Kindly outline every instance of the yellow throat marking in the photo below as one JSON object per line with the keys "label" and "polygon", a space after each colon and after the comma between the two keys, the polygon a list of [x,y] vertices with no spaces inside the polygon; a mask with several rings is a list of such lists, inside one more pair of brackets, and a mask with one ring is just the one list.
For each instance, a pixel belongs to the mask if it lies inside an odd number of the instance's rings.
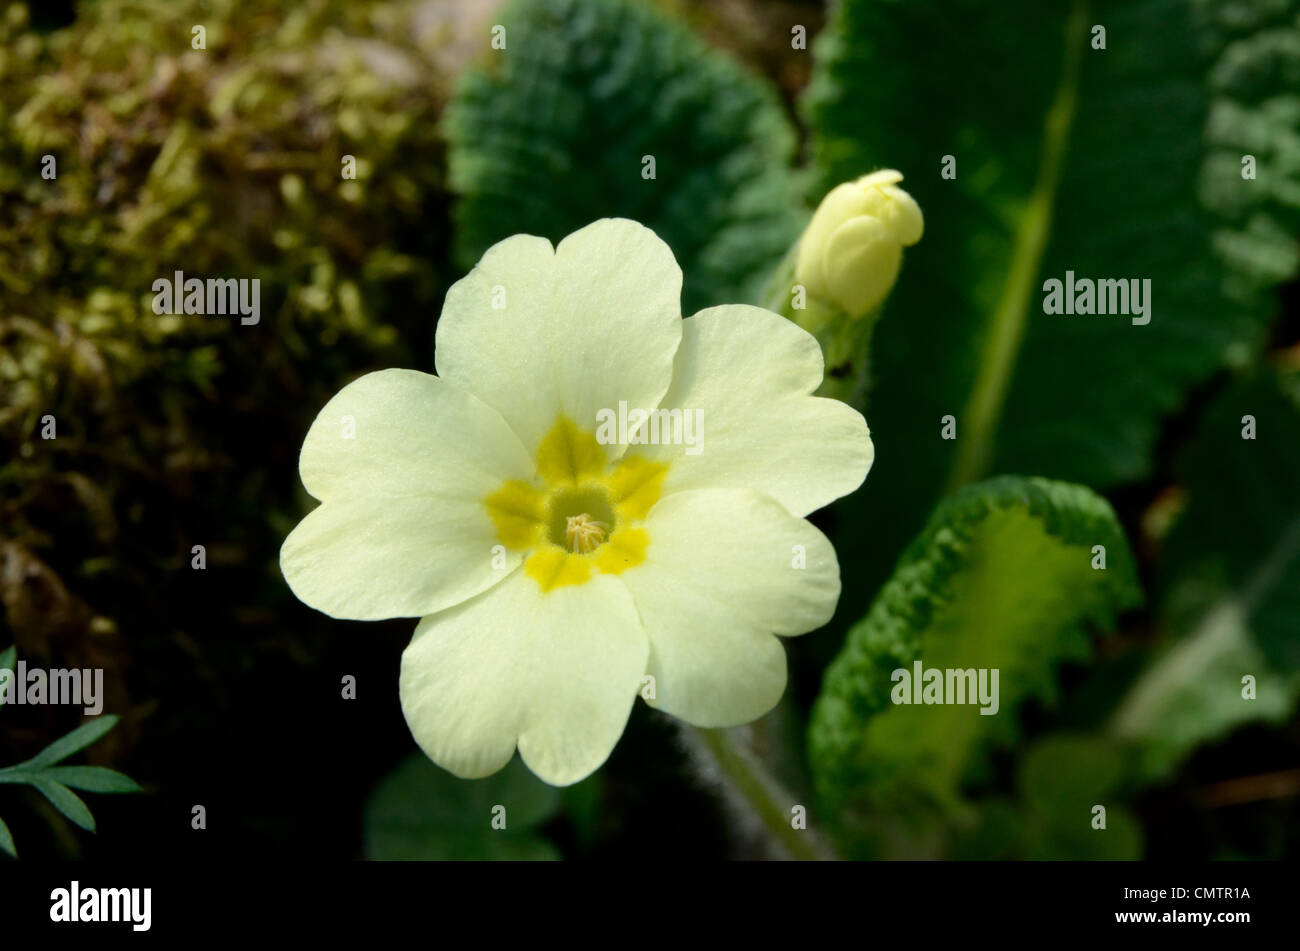
{"label": "yellow throat marking", "polygon": [[611,465],[605,450],[590,432],[581,429],[562,415],[539,444],[536,461],[537,477],[532,481],[508,480],[483,500],[504,547],[525,553],[524,571],[536,580],[543,591],[584,583],[599,573],[618,574],[644,561],[649,538],[641,523],[660,497],[668,466],[630,453]]}

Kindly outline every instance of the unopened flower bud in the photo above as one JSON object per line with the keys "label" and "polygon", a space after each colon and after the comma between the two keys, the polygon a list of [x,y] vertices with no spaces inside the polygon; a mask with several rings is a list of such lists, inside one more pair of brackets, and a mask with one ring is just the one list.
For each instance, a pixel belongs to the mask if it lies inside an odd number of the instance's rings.
{"label": "unopened flower bud", "polygon": [[917,243],[923,234],[923,216],[915,200],[896,184],[904,178],[900,172],[887,168],[837,186],[828,193],[814,214],[800,242],[795,267],[795,280],[806,288],[809,295],[831,303],[852,317],[861,317],[880,305],[893,287],[901,264],[902,248]]}

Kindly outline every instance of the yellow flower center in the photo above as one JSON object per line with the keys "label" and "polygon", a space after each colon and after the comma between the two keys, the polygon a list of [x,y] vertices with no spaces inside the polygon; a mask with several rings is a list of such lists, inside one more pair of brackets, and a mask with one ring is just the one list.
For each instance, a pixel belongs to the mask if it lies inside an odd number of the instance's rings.
{"label": "yellow flower center", "polygon": [[503,546],[525,553],[524,569],[546,591],[568,585],[583,584],[600,573],[618,574],[643,561],[650,538],[641,524],[660,496],[668,466],[629,452],[613,464],[593,433],[582,430],[562,416],[538,445],[536,480],[509,480],[483,500]]}

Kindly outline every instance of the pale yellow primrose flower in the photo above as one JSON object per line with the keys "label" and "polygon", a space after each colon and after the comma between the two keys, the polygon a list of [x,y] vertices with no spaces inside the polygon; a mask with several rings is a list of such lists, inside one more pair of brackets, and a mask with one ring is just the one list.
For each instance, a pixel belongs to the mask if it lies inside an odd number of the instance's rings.
{"label": "pale yellow primrose flower", "polygon": [[[697,726],[722,727],[751,721],[773,708],[785,688],[786,658],[778,638],[814,630],[830,619],[840,591],[838,564],[830,541],[801,517],[858,487],[875,455],[863,416],[839,401],[810,396],[822,380],[822,355],[812,336],[776,314],[748,305],[713,306],[683,321],[680,310],[681,273],[669,248],[650,230],[630,220],[604,218],[553,245],[541,238],[519,234],[497,244],[447,294],[436,337],[436,376],[402,368],[369,373],[344,388],[320,411],[301,448],[300,472],[306,490],[322,502],[287,537],[280,556],[284,576],[299,599],[336,618],[421,617],[401,663],[400,700],[414,738],[432,759],[461,778],[482,777],[503,768],[517,748],[532,772],[553,785],[575,783],[599,767],[614,748],[647,675],[655,678],[652,705]],[[631,407],[700,410],[704,423],[702,451],[689,456],[680,445],[603,445],[596,440],[598,412],[622,401]]]}
{"label": "pale yellow primrose flower", "polygon": [[923,216],[915,200],[896,184],[904,177],[896,169],[881,170],[831,189],[816,210],[799,243],[794,277],[811,296],[829,301],[853,317],[863,316],[883,302],[897,280],[902,258],[902,248],[919,242],[923,232]]}

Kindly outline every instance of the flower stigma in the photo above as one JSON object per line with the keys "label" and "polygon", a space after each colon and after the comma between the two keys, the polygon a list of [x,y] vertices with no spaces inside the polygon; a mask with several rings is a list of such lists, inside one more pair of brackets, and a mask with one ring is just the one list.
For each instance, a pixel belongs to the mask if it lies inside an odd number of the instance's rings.
{"label": "flower stigma", "polygon": [[571,553],[588,554],[604,543],[610,527],[605,523],[594,520],[587,512],[566,518],[566,542]]}

